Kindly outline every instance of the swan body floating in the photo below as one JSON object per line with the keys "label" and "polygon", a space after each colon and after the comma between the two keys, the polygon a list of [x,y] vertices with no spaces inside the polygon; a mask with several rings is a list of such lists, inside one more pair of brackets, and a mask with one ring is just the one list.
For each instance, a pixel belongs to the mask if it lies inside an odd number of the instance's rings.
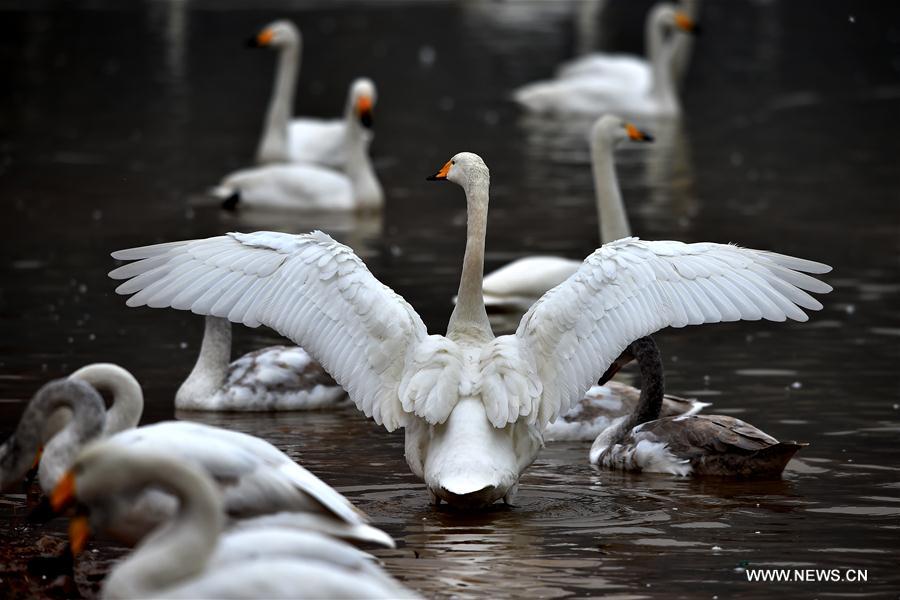
{"label": "swan body floating", "polygon": [[[585,395],[571,410],[564,414],[553,423],[548,424],[544,431],[544,441],[593,441],[617,419],[632,413],[640,402],[640,390],[632,386],[609,380],[605,384],[592,386]],[[666,394],[663,399],[659,417],[670,417],[695,414],[711,404]]]}
{"label": "swan body floating", "polygon": [[[342,537],[393,547],[391,536],[367,524],[367,518],[343,496],[266,441],[243,433],[187,421],[171,421],[135,428],[143,406],[143,395],[139,384],[128,371],[112,364],[93,364],[78,370],[68,378],[50,383],[41,388],[26,408],[14,433],[0,448],[0,484],[4,489],[21,480],[39,451],[41,426],[46,416],[63,407],[72,411],[72,420],[44,446],[38,469],[41,487],[47,494],[54,488],[79,451],[89,442],[104,438],[125,446],[148,451],[163,451],[203,469],[220,482],[229,516],[239,518],[280,512],[313,513],[330,522],[319,528],[343,531]],[[100,507],[91,514],[97,524],[125,543],[134,543],[175,510],[173,498],[153,491],[136,500]],[[109,391],[114,403],[108,413],[97,390]]]}
{"label": "swan body floating", "polygon": [[[315,533],[275,528],[244,529],[224,534],[226,506],[216,485],[208,473],[165,452],[123,447],[111,439],[91,446],[81,453],[53,493],[54,505],[61,509],[77,501],[89,506],[104,505],[117,498],[127,498],[137,491],[161,490],[177,500],[178,507],[170,519],[141,541],[132,554],[116,565],[104,581],[102,593],[104,598],[290,598],[357,597],[389,598],[416,597],[354,548]],[[89,530],[85,517],[75,517],[69,529],[73,554],[82,551]]]}
{"label": "swan body floating", "polygon": [[[600,230],[600,244],[631,236],[631,230],[616,177],[613,152],[615,147],[627,141],[641,143],[652,142],[653,137],[617,116],[603,115],[592,126],[590,139],[593,177]],[[550,256],[533,256],[518,259],[486,275],[483,282],[484,302],[488,306],[526,309],[545,293],[565,281],[582,266],[582,261]]]}
{"label": "swan body floating", "polygon": [[175,394],[175,407],[180,410],[237,411],[305,410],[333,406],[346,399],[346,393],[300,346],[272,346],[249,353],[230,363],[231,345],[231,325],[229,320],[207,316],[201,348],[197,361],[191,373]]}
{"label": "swan body floating", "polygon": [[113,252],[114,259],[133,261],[110,272],[113,279],[127,279],[116,291],[130,296],[127,306],[172,307],[221,317],[253,327],[265,324],[306,348],[343,387],[360,410],[390,430],[406,426],[406,459],[414,473],[423,478],[435,501],[444,500],[463,507],[479,507],[503,498],[511,502],[520,475],[540,451],[543,427],[571,408],[631,341],[664,327],[738,320],[808,320],[802,309],[819,310],[822,305],[806,292],[829,292],[830,286],[803,273],[829,272],[829,266],[784,255],[720,244],[622,239],[602,246],[586,259],[579,270],[532,306],[513,335],[494,337],[483,302],[482,278],[490,177],[487,167],[479,156],[465,152],[453,156],[431,179],[448,180],[464,187],[467,203],[467,239],[458,296],[445,336],[429,334],[417,312],[397,294],[376,280],[352,250],[320,232],[298,235],[270,232],[234,233],[201,240],[168,243]]}
{"label": "swan body floating", "polygon": [[661,361],[653,339],[648,337],[634,341],[623,355],[637,359],[641,373],[641,397],[632,414],[620,417],[595,440],[590,451],[590,462],[613,470],[658,472],[684,476],[699,476],[708,475],[750,477],[779,476],[794,453],[807,444],[779,441],[748,423],[729,416],[688,414],[671,417],[661,416],[664,384]]}
{"label": "swan body floating", "polygon": [[528,110],[540,113],[569,113],[593,115],[608,112],[647,116],[674,116],[680,112],[675,79],[677,66],[683,60],[677,42],[665,39],[683,33],[692,33],[697,29],[694,21],[672,3],[657,4],[647,16],[646,27],[649,66],[638,59],[618,56],[608,57],[592,57],[562,70],[556,79],[528,84],[515,91],[514,99]]}
{"label": "swan body floating", "polygon": [[[650,90],[653,80],[653,66],[645,57],[597,52],[587,54],[562,64],[557,70],[557,78],[568,78],[591,77],[617,80],[641,90]],[[693,46],[694,37],[690,35],[674,35],[665,43],[671,47],[673,76],[676,85],[680,85],[690,64]],[[684,23],[693,32],[697,31],[696,21],[700,10],[700,0],[682,0],[679,4],[683,13],[689,21]],[[651,40],[652,31],[647,30],[645,39]],[[653,27],[652,23],[648,17],[646,24],[646,28]]]}
{"label": "swan body floating", "polygon": [[225,177],[211,194],[223,200],[223,208],[234,209],[241,205],[296,210],[378,210],[383,204],[383,192],[370,160],[372,113],[376,99],[375,83],[362,77],[352,83],[343,121],[334,122],[312,119],[291,119],[292,106],[300,55],[300,33],[290,21],[276,21],[269,25],[250,41],[253,45],[276,48],[280,53],[272,99],[266,114],[264,130],[256,155],[257,166],[237,171]]}

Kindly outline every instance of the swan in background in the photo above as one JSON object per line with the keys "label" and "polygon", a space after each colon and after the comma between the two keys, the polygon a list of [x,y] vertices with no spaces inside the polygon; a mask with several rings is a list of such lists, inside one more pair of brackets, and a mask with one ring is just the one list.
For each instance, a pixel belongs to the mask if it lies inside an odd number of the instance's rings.
{"label": "swan in background", "polygon": [[344,122],[333,123],[312,119],[290,120],[300,56],[300,33],[290,21],[281,20],[271,23],[251,40],[252,45],[279,49],[279,59],[271,102],[266,114],[264,130],[256,155],[257,166],[240,170],[228,175],[210,193],[220,199],[224,208],[233,210],[240,205],[297,210],[379,210],[383,204],[383,192],[370,160],[372,112],[376,97],[374,83],[367,79],[358,79],[352,83]]}
{"label": "swan in background", "polygon": [[372,141],[373,112],[378,97],[374,82],[367,78],[358,78],[352,82],[349,90],[343,118],[335,119],[296,118],[290,121],[288,132],[289,155],[291,161],[305,163],[315,163],[338,169],[345,169],[354,146],[364,149],[363,156],[364,160],[372,171],[367,142]]}
{"label": "swan in background", "polygon": [[346,392],[299,346],[271,346],[246,354],[230,363],[232,331],[228,319],[207,316],[200,351],[195,365],[188,378],[182,383],[175,396],[175,407],[181,410],[238,411],[306,410],[334,406],[346,398]]}
{"label": "swan in background", "polygon": [[823,306],[804,290],[826,293],[830,286],[803,273],[826,273],[829,266],[783,255],[722,244],[622,239],[602,246],[586,259],[577,273],[539,299],[524,316],[515,334],[494,337],[483,301],[482,280],[490,179],[488,168],[479,156],[466,152],[455,155],[431,179],[452,181],[464,189],[467,205],[467,238],[457,301],[445,336],[429,334],[420,316],[401,297],[377,280],[352,250],[320,232],[296,235],[273,232],[235,233],[205,239],[153,245],[114,252],[113,258],[137,262],[111,271],[112,279],[129,278],[116,292],[130,295],[127,306],[177,307],[221,317],[253,327],[265,324],[307,349],[344,388],[360,410],[390,431],[406,427],[406,457],[412,471],[424,480],[433,499],[472,509],[502,499],[512,501],[520,475],[540,451],[543,427],[571,408],[632,341],[665,327],[739,320],[808,320],[801,307],[816,311]]}
{"label": "swan in background", "polygon": [[684,13],[678,11],[674,4],[657,4],[648,14],[646,27],[647,51],[650,70],[638,67],[640,63],[629,57],[613,57],[604,63],[604,76],[600,77],[595,69],[581,75],[573,74],[571,69],[555,79],[528,84],[515,91],[514,99],[528,110],[541,113],[561,113],[596,114],[607,112],[647,116],[673,116],[681,112],[675,82],[676,48],[672,42],[666,43],[666,36],[679,32],[694,33],[697,25]]}
{"label": "swan in background", "polygon": [[631,415],[620,417],[594,441],[590,451],[590,462],[609,469],[668,473],[683,476],[711,475],[749,477],[779,476],[794,453],[807,444],[779,441],[753,426],[736,418],[719,415],[685,415],[674,417],[662,417],[660,413],[663,402],[664,378],[659,352],[653,339],[646,336],[630,344],[620,360],[620,364],[636,359],[640,368],[641,384],[640,400]]}
{"label": "swan in background", "polygon": [[[595,195],[600,231],[600,244],[630,236],[631,230],[616,176],[613,150],[624,141],[641,142],[652,142],[652,136],[614,115],[604,115],[594,123],[590,136],[590,143]],[[550,256],[535,256],[518,259],[486,275],[484,279],[484,301],[487,306],[499,306],[525,309],[546,292],[566,280],[581,267],[582,261]]]}
{"label": "swan in background", "polygon": [[[226,508],[217,485],[205,471],[166,453],[123,447],[112,440],[90,446],[81,453],[53,493],[54,504],[61,507],[78,501],[89,506],[105,505],[112,499],[130,497],[136,492],[161,491],[176,499],[177,507],[170,518],[142,541],[131,554],[113,568],[104,581],[102,593],[104,598],[275,598],[365,597],[382,598],[414,597],[413,593],[399,584],[356,549],[314,533],[267,528],[223,533]],[[69,528],[73,554],[82,551],[89,530],[85,517],[76,517]]]}
{"label": "swan in background", "polygon": [[[143,395],[139,384],[127,370],[113,364],[93,364],[78,370],[66,379],[49,383],[40,390],[26,408],[15,431],[0,449],[0,483],[4,489],[19,481],[32,463],[40,447],[42,425],[45,417],[63,406],[72,412],[72,420],[46,444],[38,467],[41,487],[47,494],[56,486],[76,455],[88,442],[105,438],[136,449],[162,450],[203,469],[221,483],[228,514],[236,519],[286,511],[313,513],[336,523],[321,526],[344,531],[343,537],[393,547],[393,541],[382,531],[367,525],[367,518],[343,496],[266,441],[243,433],[186,421],[170,421],[134,428],[141,413],[133,408],[143,406]],[[124,543],[133,543],[174,510],[173,499],[157,493],[119,504],[101,507],[92,512],[92,520]],[[107,412],[98,390],[110,391],[114,406]],[[116,405],[129,408],[120,412],[121,421],[114,412]]]}
{"label": "swan in background", "polygon": [[[600,78],[616,78],[631,82],[641,89],[649,89],[652,83],[653,69],[651,62],[644,58],[635,56],[597,52],[590,53],[562,64],[557,70],[557,78],[574,78],[586,76]],[[684,79],[688,70],[693,49],[694,35],[673,35],[665,43],[671,45],[673,77],[676,85],[680,86]],[[696,23],[700,12],[700,0],[680,0],[679,5],[683,13],[692,24]],[[696,34],[698,27],[693,24],[690,30]],[[645,38],[649,43],[651,33],[648,29]],[[648,19],[645,26],[651,27],[653,23]]]}
{"label": "swan in background", "polygon": [[[43,385],[25,407],[15,431],[0,447],[0,490],[5,490],[20,482],[30,468],[37,461],[38,481],[42,490],[49,493],[83,446],[92,440],[113,435],[121,431],[136,427],[143,411],[143,397],[139,384],[128,372],[115,365],[104,363],[96,363],[79,369],[66,378]],[[111,404],[108,410],[96,391],[107,392],[111,397]],[[48,420],[56,421],[53,427],[44,427]]]}

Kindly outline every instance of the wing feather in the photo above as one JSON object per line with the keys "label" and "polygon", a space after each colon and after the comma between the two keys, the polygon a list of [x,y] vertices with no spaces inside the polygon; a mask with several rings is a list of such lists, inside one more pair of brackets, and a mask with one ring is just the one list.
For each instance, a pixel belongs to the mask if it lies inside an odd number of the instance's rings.
{"label": "wing feather", "polygon": [[[632,341],[665,327],[739,320],[807,320],[804,308],[816,310],[822,305],[806,292],[828,292],[831,287],[801,272],[824,273],[830,268],[823,264],[783,255],[720,244],[686,244],[666,241],[650,242],[628,237],[605,245],[589,256],[575,274],[539,299],[523,317],[515,335],[498,337],[491,345],[526,363],[525,372],[537,373],[541,386],[528,388],[519,383],[507,384],[506,389],[528,389],[528,393],[518,400],[518,409],[493,407],[491,403],[509,402],[508,394],[493,392],[498,383],[493,379],[485,386],[489,417],[497,427],[523,416],[542,428],[580,399],[596,379]],[[483,368],[483,377],[490,379],[493,374]]]}
{"label": "wing feather", "polygon": [[[250,326],[267,325],[304,347],[343,386],[360,409],[391,431],[405,423],[406,416],[399,397],[400,383],[418,345],[427,338],[427,330],[417,313],[398,295],[378,281],[352,251],[321,232],[299,235],[270,232],[233,233],[213,238],[155,245],[114,252],[114,258],[137,261],[112,270],[109,277],[128,280],[116,289],[119,294],[133,294],[127,301],[128,306],[169,307],[222,317]],[[423,390],[422,399],[432,413],[442,414],[450,410],[434,404],[453,403],[453,391]]]}

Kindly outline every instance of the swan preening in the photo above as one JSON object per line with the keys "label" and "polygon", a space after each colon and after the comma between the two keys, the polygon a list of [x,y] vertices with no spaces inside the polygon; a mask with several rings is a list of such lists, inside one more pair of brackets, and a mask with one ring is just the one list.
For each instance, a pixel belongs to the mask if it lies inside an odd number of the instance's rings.
{"label": "swan preening", "polygon": [[641,371],[641,398],[630,415],[621,416],[596,438],[590,450],[590,462],[610,469],[657,472],[686,476],[714,475],[748,477],[779,476],[794,453],[806,445],[793,442],[781,442],[750,424],[733,417],[718,415],[696,415],[662,416],[664,380],[660,357],[653,338],[646,337],[634,341],[623,354],[626,358],[622,363],[635,358]]}
{"label": "swan preening", "polygon": [[299,346],[272,346],[251,352],[231,362],[231,323],[226,319],[206,316],[204,334],[198,359],[188,378],[183,382],[175,396],[175,407],[182,410],[245,411],[304,410],[334,406],[346,398],[346,392]]}
{"label": "swan preening", "polygon": [[[109,440],[88,447],[79,455],[53,492],[54,505],[60,509],[76,501],[90,507],[103,506],[113,499],[128,499],[139,493],[161,492],[177,501],[172,515],[141,541],[131,554],[114,567],[104,581],[102,593],[104,598],[272,598],[276,597],[299,598],[342,597],[404,598],[417,596],[393,579],[359,550],[314,531],[306,531],[262,525],[225,532],[227,505],[223,501],[220,489],[207,472],[160,449],[137,449]],[[86,525],[84,519],[77,516],[70,527],[72,552],[80,551],[85,541]]]}
{"label": "swan preening", "polygon": [[240,170],[225,177],[212,193],[223,200],[223,206],[232,209],[241,206],[256,206],[296,210],[377,210],[383,205],[383,192],[369,157],[369,149],[372,139],[373,110],[377,100],[375,84],[368,78],[358,78],[351,84],[343,118],[339,120],[326,120],[306,118],[291,119],[302,45],[300,32],[290,21],[280,20],[269,24],[251,39],[251,45],[276,49],[279,55],[274,87],[256,156],[257,166]]}
{"label": "swan preening", "polygon": [[430,335],[412,307],[370,273],[352,250],[320,232],[296,235],[272,232],[232,233],[207,239],[159,244],[115,252],[113,258],[134,262],[111,271],[112,279],[127,279],[116,291],[130,296],[128,306],[170,307],[221,317],[253,327],[265,324],[307,349],[346,391],[359,409],[389,430],[406,427],[406,460],[436,499],[464,506],[481,506],[502,498],[511,501],[520,475],[541,449],[543,428],[573,406],[632,341],[665,327],[742,320],[808,320],[802,309],[819,310],[823,306],[806,292],[827,293],[830,286],[804,273],[828,273],[829,266],[775,253],[722,244],[622,239],[606,244],[587,257],[577,272],[538,300],[524,316],[515,334],[494,337],[483,301],[482,280],[490,179],[488,168],[479,156],[465,152],[455,155],[430,179],[451,181],[463,187],[467,203],[467,238],[458,295],[446,335]]}
{"label": "swan preening", "polygon": [[[141,387],[129,372],[113,364],[93,364],[78,370],[68,378],[50,383],[41,388],[26,408],[15,431],[0,449],[0,484],[4,489],[20,481],[43,443],[44,450],[40,457],[39,472],[41,488],[48,493],[56,486],[80,450],[91,441],[105,439],[139,451],[162,451],[204,470],[220,483],[226,510],[231,518],[244,518],[286,512],[315,514],[323,523],[322,528],[342,537],[392,546],[393,542],[387,534],[367,524],[368,519],[343,496],[266,441],[243,433],[187,421],[168,421],[135,428],[143,406]],[[112,501],[92,512],[92,521],[98,526],[125,543],[133,543],[169,516],[175,508],[171,498],[159,493],[148,493],[135,500]],[[48,441],[41,441],[43,420],[61,408],[68,408],[72,414],[70,422]],[[109,391],[113,399],[112,407],[107,411],[97,390]]]}
{"label": "swan preening", "polygon": [[[590,136],[590,143],[596,204],[598,213],[600,243],[603,244],[632,235],[629,222],[616,177],[614,158],[614,149],[621,144],[628,142],[646,143],[654,140],[650,134],[639,129],[633,124],[613,115],[603,115],[592,125]],[[486,275],[483,283],[484,301],[487,306],[527,308],[546,292],[566,280],[581,267],[582,261],[550,256],[534,256],[518,259]]]}
{"label": "swan preening", "polygon": [[677,81],[684,70],[690,46],[678,39],[697,32],[697,27],[693,18],[673,4],[661,3],[653,7],[646,18],[645,42],[647,49],[647,61],[631,56],[593,54],[561,68],[555,79],[528,84],[515,91],[513,99],[529,110],[541,113],[570,113],[594,115],[610,112],[632,115],[648,115],[671,116],[681,112],[677,91]]}

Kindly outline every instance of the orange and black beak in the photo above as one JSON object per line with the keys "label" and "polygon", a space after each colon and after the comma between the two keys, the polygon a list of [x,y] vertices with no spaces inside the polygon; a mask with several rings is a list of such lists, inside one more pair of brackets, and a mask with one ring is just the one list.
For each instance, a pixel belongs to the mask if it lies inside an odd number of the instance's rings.
{"label": "orange and black beak", "polygon": [[356,105],[356,112],[361,124],[370,130],[373,126],[373,105],[371,97],[367,96],[362,96],[358,98]]}
{"label": "orange and black beak", "polygon": [[83,514],[78,514],[70,519],[68,530],[70,551],[73,557],[78,556],[84,549],[90,536],[90,527],[89,518]]}
{"label": "orange and black beak", "polygon": [[646,132],[639,129],[634,125],[628,122],[625,126],[628,135],[631,140],[636,141],[647,142],[651,142],[655,139],[651,135]]}
{"label": "orange and black beak", "polygon": [[50,498],[50,505],[55,512],[60,513],[75,502],[76,497],[75,482],[75,475],[70,471],[66,471],[62,478],[61,478],[52,492]]}
{"label": "orange and black beak", "polygon": [[684,13],[678,12],[675,16],[675,23],[678,28],[687,33],[698,35],[701,33],[701,28],[696,22]]}
{"label": "orange and black beak", "polygon": [[266,47],[270,45],[274,37],[274,32],[268,28],[249,38],[246,43],[247,47],[257,48]]}
{"label": "orange and black beak", "polygon": [[433,181],[446,180],[448,174],[451,167],[451,161],[447,161],[439,171],[425,179],[429,181]]}

